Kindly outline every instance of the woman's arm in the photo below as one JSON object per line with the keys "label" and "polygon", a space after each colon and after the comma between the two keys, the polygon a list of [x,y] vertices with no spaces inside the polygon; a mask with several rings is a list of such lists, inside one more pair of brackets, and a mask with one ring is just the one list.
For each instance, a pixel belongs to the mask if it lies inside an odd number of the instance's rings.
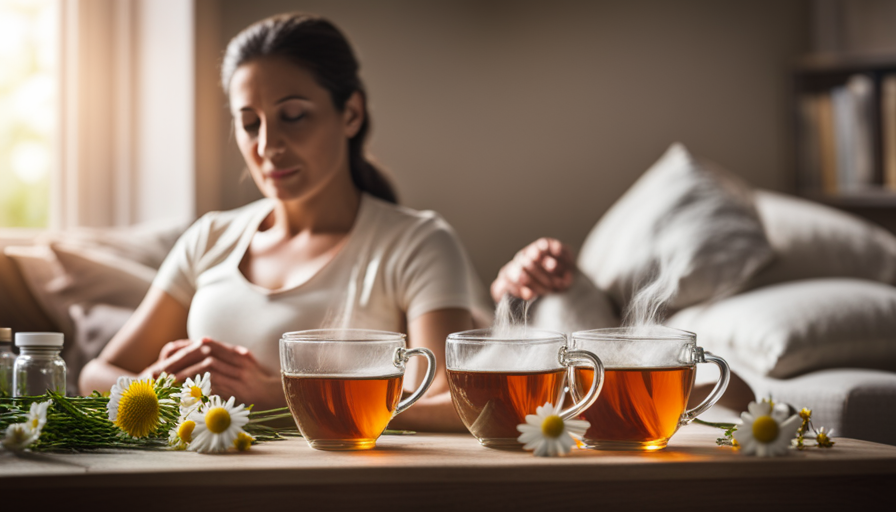
{"label": "woman's arm", "polygon": [[[163,348],[173,340],[185,340],[187,336],[187,318],[188,310],[161,288],[151,287],[145,298],[132,316],[101,352],[97,358],[91,361],[83,368],[79,380],[79,386],[83,395],[93,390],[108,391],[121,375],[133,376],[142,372],[159,359]],[[185,345],[187,341],[178,341],[169,346],[169,352],[180,345]]]}
{"label": "woman's arm", "polygon": [[[451,431],[466,432],[465,427],[456,413],[450,396],[445,363],[446,355],[445,349],[447,337],[450,333],[473,329],[473,320],[470,311],[465,309],[452,308],[438,310],[426,313],[413,320],[409,326],[409,346],[414,347],[424,347],[430,349],[435,355],[437,363],[436,377],[426,395],[390,423],[390,428],[429,431]],[[420,366],[419,375],[408,375],[417,383],[422,380],[425,364]]]}

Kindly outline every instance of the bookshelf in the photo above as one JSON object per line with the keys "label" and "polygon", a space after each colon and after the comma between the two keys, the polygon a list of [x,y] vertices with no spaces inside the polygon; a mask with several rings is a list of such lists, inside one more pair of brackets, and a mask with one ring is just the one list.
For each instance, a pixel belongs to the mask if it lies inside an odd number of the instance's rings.
{"label": "bookshelf", "polygon": [[[802,196],[837,207],[849,210],[878,209],[893,210],[892,226],[896,228],[896,55],[834,56],[820,55],[805,59],[796,68],[794,84],[795,88],[797,191]],[[883,212],[879,211],[873,216],[882,217]]]}

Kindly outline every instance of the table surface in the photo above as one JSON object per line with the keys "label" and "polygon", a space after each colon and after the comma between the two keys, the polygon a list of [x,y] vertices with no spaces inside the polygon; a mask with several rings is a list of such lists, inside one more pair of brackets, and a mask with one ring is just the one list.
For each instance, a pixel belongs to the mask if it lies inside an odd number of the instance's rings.
{"label": "table surface", "polygon": [[487,449],[469,435],[457,434],[382,435],[375,450],[352,452],[325,452],[312,449],[300,438],[264,443],[252,447],[249,452],[214,455],[167,451],[115,451],[72,454],[40,453],[18,455],[0,454],[0,489],[53,489],[70,493],[75,490],[82,493],[119,488],[137,489],[149,487],[184,491],[198,489],[216,493],[245,488],[285,489],[294,493],[303,488],[351,485],[370,490],[386,485],[421,486],[431,493],[458,488],[452,484],[506,489],[511,493],[514,486],[547,487],[601,484],[606,487],[608,497],[614,489],[623,492],[627,484],[653,482],[652,489],[694,488],[693,483],[726,487],[785,485],[779,492],[786,494],[787,485],[817,484],[829,493],[838,485],[876,486],[875,482],[896,482],[896,447],[837,437],[834,449],[809,449],[774,458],[747,457],[728,447],[719,447],[714,443],[721,430],[692,424],[679,430],[665,450],[650,452],[610,452],[578,450],[563,458],[537,458],[528,452]]}

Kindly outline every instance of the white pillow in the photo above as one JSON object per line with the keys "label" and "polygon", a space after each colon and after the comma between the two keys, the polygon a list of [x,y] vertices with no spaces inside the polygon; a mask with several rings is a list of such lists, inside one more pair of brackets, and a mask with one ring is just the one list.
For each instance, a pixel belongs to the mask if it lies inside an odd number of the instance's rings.
{"label": "white pillow", "polygon": [[769,286],[725,299],[713,304],[692,307],[681,311],[668,320],[667,325],[695,332],[702,347],[723,357],[731,357],[754,372],[776,378],[785,378],[818,369],[841,367],[854,367],[896,370],[896,287],[871,281],[844,278],[840,279],[814,279]]}
{"label": "white pillow", "polygon": [[809,201],[769,191],[757,190],[755,196],[756,207],[765,228],[766,235],[775,253],[775,260],[755,275],[749,282],[749,288],[788,281],[821,277],[852,277],[896,284],[896,237],[883,229],[850,214]]}
{"label": "white pillow", "polygon": [[49,245],[60,244],[70,248],[80,248],[107,253],[155,269],[159,268],[176,241],[189,225],[181,222],[162,221],[143,223],[124,228],[99,228],[81,227],[62,232],[52,232],[43,236],[38,242]]}
{"label": "white pillow", "polygon": [[135,261],[120,257],[110,252],[54,243],[50,246],[65,273],[64,283],[55,290],[60,299],[69,304],[95,304],[100,303],[132,309],[136,309],[146,294],[156,274],[156,270]]}
{"label": "white pillow", "polygon": [[613,205],[587,237],[578,259],[579,268],[601,289],[606,291],[621,310],[625,310],[636,288],[640,288],[654,277],[662,262],[673,267],[678,277],[672,283],[678,292],[664,305],[671,311],[737,291],[750,276],[773,257],[752,202],[751,190],[748,186],[718,167],[693,158],[683,145],[676,143]]}

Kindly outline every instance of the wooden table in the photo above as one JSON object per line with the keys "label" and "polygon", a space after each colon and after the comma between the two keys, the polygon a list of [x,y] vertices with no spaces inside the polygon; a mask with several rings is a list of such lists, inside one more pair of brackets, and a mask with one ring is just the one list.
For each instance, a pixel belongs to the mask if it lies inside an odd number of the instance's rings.
{"label": "wooden table", "polygon": [[690,510],[699,509],[766,511],[787,509],[804,511],[873,509],[896,510],[891,489],[896,487],[896,447],[840,438],[832,450],[813,449],[774,459],[751,458],[713,443],[720,430],[694,425],[681,429],[664,451],[644,453],[577,450],[565,458],[537,458],[526,452],[502,451],[483,448],[469,435],[424,434],[381,437],[375,450],[363,452],[322,452],[311,449],[301,438],[255,445],[248,454],[202,455],[185,452],[139,451],[73,454],[0,454],[0,502],[3,510],[43,510],[42,504],[58,502],[68,510],[81,510],[80,504],[103,510],[109,504],[122,511],[187,509],[192,511],[241,509],[340,510],[501,510],[513,508],[549,511],[583,504],[591,510],[634,509]]}

